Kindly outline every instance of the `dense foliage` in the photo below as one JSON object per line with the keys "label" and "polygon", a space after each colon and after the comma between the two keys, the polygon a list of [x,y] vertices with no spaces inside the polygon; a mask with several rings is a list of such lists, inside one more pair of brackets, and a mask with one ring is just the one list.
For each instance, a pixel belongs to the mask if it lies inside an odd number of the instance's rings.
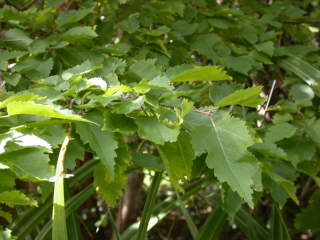
{"label": "dense foliage", "polygon": [[[144,239],[147,229],[150,239],[218,239],[220,234],[221,239],[318,239],[320,227],[319,155],[320,137],[319,105],[320,99],[320,63],[319,50],[320,0],[291,1],[209,0],[73,0],[46,0],[40,1],[0,0],[0,109],[0,218],[2,239],[69,239],[90,239],[111,238],[111,231],[116,239]],[[127,186],[129,174],[144,171],[148,195],[138,205],[145,205],[141,215],[141,220],[121,234],[113,217],[121,207],[119,200]],[[190,233],[174,236],[154,236],[150,230],[177,209]],[[208,209],[205,217],[197,215],[196,207]],[[97,211],[88,219],[89,207]],[[89,235],[90,231],[97,231],[95,236]],[[165,189],[157,195],[158,188]]]}

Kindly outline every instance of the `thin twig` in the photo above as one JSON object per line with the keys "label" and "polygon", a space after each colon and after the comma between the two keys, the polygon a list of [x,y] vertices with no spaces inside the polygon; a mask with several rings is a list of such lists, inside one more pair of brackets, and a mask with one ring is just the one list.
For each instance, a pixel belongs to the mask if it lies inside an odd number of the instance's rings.
{"label": "thin twig", "polygon": [[264,117],[265,115],[268,110],[269,105],[272,97],[272,93],[273,94],[276,83],[276,80],[274,80],[268,97],[267,103],[264,109]]}

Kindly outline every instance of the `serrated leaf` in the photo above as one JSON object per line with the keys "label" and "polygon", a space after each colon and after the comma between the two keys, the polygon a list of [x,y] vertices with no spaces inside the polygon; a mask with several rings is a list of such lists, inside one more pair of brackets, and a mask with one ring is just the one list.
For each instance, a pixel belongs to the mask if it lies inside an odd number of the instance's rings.
{"label": "serrated leaf", "polygon": [[62,37],[69,41],[74,42],[78,40],[85,39],[89,39],[94,38],[98,36],[94,30],[91,29],[93,28],[86,26],[79,26],[70,29],[64,33],[63,32]]}
{"label": "serrated leaf", "polygon": [[214,85],[209,88],[209,97],[212,102],[217,105],[218,105],[219,101],[227,96],[231,94],[237,90],[239,90],[243,88],[240,84],[232,82],[231,83],[227,83],[217,84]]}
{"label": "serrated leaf", "polygon": [[159,120],[155,118],[141,117],[135,120],[135,121],[138,127],[138,133],[140,137],[151,141],[152,142],[157,144],[162,145],[166,142],[174,142],[176,141],[179,134],[179,129],[177,128],[170,128],[159,122]]}
{"label": "serrated leaf", "polygon": [[246,55],[244,56],[228,56],[221,58],[220,62],[222,65],[235,71],[243,74],[246,75],[251,71],[256,63],[252,56],[248,56],[250,55]]}
{"label": "serrated leaf", "polygon": [[318,147],[320,147],[320,120],[318,120],[316,121],[309,126],[306,127],[306,131],[309,137],[316,143],[317,143]]}
{"label": "serrated leaf", "polygon": [[260,43],[254,46],[257,50],[266,54],[271,57],[273,56],[274,50],[274,43],[272,41],[268,41],[266,42]]}
{"label": "serrated leaf", "polygon": [[264,138],[265,141],[271,143],[277,142],[283,139],[292,137],[296,132],[297,130],[298,129],[291,124],[287,123],[279,123],[281,124],[276,124],[271,126],[267,131]]}
{"label": "serrated leaf", "polygon": [[219,104],[217,104],[221,107],[222,107],[230,105],[238,105],[250,107],[256,107],[261,104],[265,102],[265,99],[260,97],[260,94],[262,90],[262,86],[257,86],[259,87],[254,87],[235,91],[235,92],[220,100]]}
{"label": "serrated leaf", "polygon": [[74,169],[76,166],[76,159],[83,160],[85,152],[85,148],[82,145],[78,140],[72,140],[69,144],[67,150],[65,158],[65,169],[67,169],[74,170]]}
{"label": "serrated leaf", "polygon": [[88,73],[93,70],[94,70],[94,66],[92,64],[89,60],[87,60],[82,63],[66,70],[62,73],[62,79],[67,81],[68,80],[72,79],[75,75],[76,76],[82,75]]}
{"label": "serrated leaf", "polygon": [[191,70],[188,70],[179,74],[175,76],[170,80],[173,82],[178,82],[197,81],[214,81],[231,80],[232,78],[226,74],[227,73],[220,68],[221,67],[215,66],[207,66],[203,67],[198,67]]}
{"label": "serrated leaf", "polygon": [[131,118],[129,118],[122,114],[119,114],[113,113],[109,111],[105,111],[104,116],[104,124],[103,129],[115,132],[120,132],[125,134],[129,134],[134,132],[137,130],[137,126],[135,124],[133,119]]}
{"label": "serrated leaf", "polygon": [[63,26],[67,24],[74,23],[78,22],[79,21],[85,17],[90,13],[91,13],[93,9],[91,8],[86,8],[88,9],[72,10],[66,11],[61,13],[56,20],[56,24],[60,26]]}
{"label": "serrated leaf", "polygon": [[113,111],[116,113],[121,114],[127,114],[132,112],[136,110],[140,110],[143,105],[145,100],[145,96],[139,96],[139,97],[133,100],[125,100],[120,103],[116,105]]}
{"label": "serrated leaf", "polygon": [[105,167],[104,165],[100,164],[95,168],[94,173],[94,184],[97,188],[97,192],[101,194],[103,198],[110,207],[114,207],[118,198],[121,197],[122,194],[127,184],[128,179],[127,175],[123,171],[123,166],[116,166],[115,171],[115,175],[114,179],[110,182],[110,176],[108,176],[109,172]]}
{"label": "serrated leaf", "polygon": [[223,189],[222,194],[222,198],[223,196],[222,202],[222,206],[225,212],[228,213],[229,217],[232,219],[234,218],[236,213],[240,210],[241,206],[243,203],[243,201],[239,195],[231,190],[230,187],[227,186]]}
{"label": "serrated leaf", "polygon": [[171,181],[174,186],[181,191],[184,189],[179,185],[179,180],[183,180],[186,178],[190,178],[193,164],[194,154],[191,143],[190,135],[182,130],[179,136],[177,142],[171,143],[166,143],[162,146],[157,146],[162,160],[169,175]]}
{"label": "serrated leaf", "polygon": [[0,191],[3,191],[11,189],[15,186],[15,181],[16,177],[14,173],[13,173],[8,169],[2,169],[4,170],[0,170],[0,180],[1,178],[0,187]]}
{"label": "serrated leaf", "polygon": [[146,60],[141,60],[135,63],[130,66],[130,71],[136,73],[140,78],[144,78],[145,79],[150,80],[156,77],[161,74],[160,68],[156,66],[156,59],[148,59]]}
{"label": "serrated leaf", "polygon": [[131,34],[137,31],[138,30],[140,25],[139,26],[138,16],[129,16],[129,17],[121,22],[121,25],[120,25],[123,30]]}
{"label": "serrated leaf", "polygon": [[316,152],[316,145],[312,142],[300,137],[294,137],[289,139],[285,141],[280,145],[285,151],[287,153],[288,159],[293,165],[293,166],[297,167],[298,164],[303,161],[311,161]]}
{"label": "serrated leaf", "polygon": [[11,223],[12,221],[12,217],[11,213],[4,211],[0,209],[0,217],[4,218],[8,223]]}
{"label": "serrated leaf", "polygon": [[[112,132],[106,131],[101,130],[98,126],[90,124],[80,123],[76,123],[76,131],[80,136],[82,143],[89,144],[92,150],[96,152],[97,156],[100,158],[101,162],[105,167],[108,174],[113,178],[114,174],[115,157],[117,156],[115,150],[117,149],[118,145],[114,138],[114,134]],[[92,112],[86,115],[86,117],[91,120],[93,120],[103,126],[103,117],[96,112]]]}
{"label": "serrated leaf", "polygon": [[38,94],[30,93],[19,93],[14,95],[13,95],[7,98],[2,102],[0,104],[0,109],[3,108],[4,108],[11,102],[27,101],[36,100],[41,100],[45,98],[45,97],[37,95]]}
{"label": "serrated leaf", "polygon": [[25,148],[23,149],[6,153],[0,155],[0,161],[10,167],[10,169],[16,173],[18,177],[25,179],[29,179],[31,176],[31,179],[45,180],[49,180],[54,174],[54,170],[49,164],[49,159],[48,155],[44,153],[40,150],[36,148]]}
{"label": "serrated leaf", "polygon": [[64,109],[66,110],[62,110],[57,106],[51,105],[39,104],[29,101],[20,101],[18,102],[11,102],[7,105],[7,109],[8,115],[12,116],[13,115],[25,114],[29,114],[47,117],[51,118],[55,118],[64,119],[72,121],[81,121],[83,122],[94,123],[90,121],[72,113],[70,110]]}
{"label": "serrated leaf", "polygon": [[230,186],[232,190],[236,192],[252,207],[253,207],[252,195],[253,191],[252,189],[255,183],[256,173],[259,172],[259,167],[255,158],[247,150],[248,147],[254,143],[244,122],[239,119],[230,117],[230,115],[225,112],[216,112],[213,116],[209,116],[198,113],[190,113],[186,118],[185,125],[191,134],[193,148],[197,156],[203,153],[208,153],[206,160],[208,167],[214,169],[214,173],[221,182],[225,182]]}
{"label": "serrated leaf", "polygon": [[286,165],[279,162],[276,164],[265,164],[264,167],[264,171],[272,180],[271,185],[270,183],[271,190],[271,194],[275,201],[277,201],[280,206],[280,208],[282,208],[286,202],[288,197],[290,197],[298,206],[299,202],[299,201],[296,195],[296,190],[293,177],[289,175],[293,175],[293,170],[289,167]]}
{"label": "serrated leaf", "polygon": [[254,151],[252,152],[257,152],[261,154],[266,157],[270,157],[282,159],[287,159],[287,155],[285,151],[277,146],[276,144],[272,143],[258,143],[251,146],[250,145],[250,150]]}
{"label": "serrated leaf", "polygon": [[191,49],[196,51],[205,56],[209,59],[215,62],[222,57],[228,56],[231,52],[229,48],[221,38],[220,36],[214,33],[210,33],[208,34],[204,34],[196,36],[193,40],[191,44]]}
{"label": "serrated leaf", "polygon": [[15,28],[14,28],[4,33],[4,41],[5,41],[7,45],[15,47],[19,49],[27,49],[28,46],[32,43],[32,39],[23,31],[19,29]]}
{"label": "serrated leaf", "polygon": [[160,158],[154,156],[154,155],[143,153],[134,153],[132,159],[135,164],[143,168],[146,168],[155,171],[162,171],[164,170],[164,166],[161,161]]}
{"label": "serrated leaf", "polygon": [[320,192],[318,189],[313,195],[310,200],[309,205],[305,208],[299,213],[297,215],[295,221],[295,225],[298,230],[303,231],[311,231],[316,232],[320,231],[320,213],[319,215],[320,209]]}
{"label": "serrated leaf", "polygon": [[28,197],[23,193],[19,191],[15,190],[11,191],[0,192],[0,203],[8,206],[11,207],[19,205],[32,206],[37,206],[37,202],[34,200]]}

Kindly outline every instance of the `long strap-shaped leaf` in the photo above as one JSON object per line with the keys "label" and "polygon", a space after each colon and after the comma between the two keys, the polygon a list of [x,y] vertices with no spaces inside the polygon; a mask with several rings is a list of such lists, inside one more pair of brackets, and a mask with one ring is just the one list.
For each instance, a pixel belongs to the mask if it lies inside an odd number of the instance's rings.
{"label": "long strap-shaped leaf", "polygon": [[[22,239],[36,228],[37,225],[47,217],[50,213],[50,209],[52,209],[52,198],[48,197],[45,203],[40,206],[36,208],[29,209],[21,214],[19,212],[19,216],[15,223],[11,228],[14,235],[18,239]],[[87,179],[92,175],[93,170],[99,162],[99,160],[90,160],[83,165],[79,168],[75,170],[73,178],[69,179],[69,187],[73,188],[72,187],[80,182],[84,182]],[[68,210],[71,202],[67,199],[66,206],[66,217],[68,217]],[[72,201],[75,201],[72,196]],[[94,189],[92,186],[93,191],[94,193]],[[50,228],[51,230],[51,223]]]}
{"label": "long strap-shaped leaf", "polygon": [[[83,190],[72,197],[66,202],[66,217],[68,217],[71,213],[75,211],[90,197],[95,193],[95,189],[93,185],[91,184],[84,189]],[[35,240],[41,240],[48,239],[50,231],[52,228],[53,223],[52,221],[48,221],[44,227],[41,230],[36,237]]]}
{"label": "long strap-shaped leaf", "polygon": [[217,238],[223,229],[227,221],[227,215],[223,210],[221,206],[218,206],[213,212],[209,214],[206,221],[202,227],[201,228],[197,239],[200,240],[212,240],[217,239]]}
{"label": "long strap-shaped leaf", "polygon": [[272,212],[270,236],[269,239],[272,240],[291,240],[291,238],[284,220],[283,219],[282,214],[278,206],[275,204],[273,207]]}
{"label": "long strap-shaped leaf", "polygon": [[294,73],[307,83],[308,85],[313,86],[319,86],[320,82],[320,71],[307,62],[297,57],[293,56],[292,56],[280,62],[280,64],[283,68]]}
{"label": "long strap-shaped leaf", "polygon": [[53,208],[53,214],[52,218],[53,222],[52,231],[52,240],[67,240],[68,236],[66,224],[65,206],[64,193],[64,160],[66,152],[70,139],[70,130],[64,140],[59,153],[57,165],[55,178]]}
{"label": "long strap-shaped leaf", "polygon": [[184,203],[181,198],[179,193],[176,189],[176,194],[178,202],[179,202],[179,206],[186,220],[187,225],[190,232],[193,238],[193,239],[197,239],[198,234],[199,234],[198,230],[194,222],[193,221],[191,216],[188,211],[184,205]]}
{"label": "long strap-shaped leaf", "polygon": [[138,231],[136,240],[145,240],[147,232],[148,226],[148,225],[154,206],[155,199],[159,188],[162,177],[162,172],[156,172],[156,173],[153,179],[147,195],[146,203],[145,203],[141,220]]}

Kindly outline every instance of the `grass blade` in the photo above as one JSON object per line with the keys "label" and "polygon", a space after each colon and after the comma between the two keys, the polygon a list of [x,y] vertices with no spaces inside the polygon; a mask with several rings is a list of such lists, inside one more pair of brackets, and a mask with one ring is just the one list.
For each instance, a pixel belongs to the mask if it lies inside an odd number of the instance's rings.
{"label": "grass blade", "polygon": [[308,84],[308,85],[313,86],[319,86],[320,80],[320,71],[307,62],[297,57],[293,56],[291,56],[281,62],[281,66],[288,71],[290,71],[294,73]]}
{"label": "grass blade", "polygon": [[179,206],[186,220],[187,224],[188,227],[191,234],[193,238],[193,239],[197,239],[198,233],[199,235],[198,230],[191,217],[188,211],[184,205],[183,201],[181,199],[180,195],[176,189],[176,194],[178,202],[179,202]]}
{"label": "grass blade", "polygon": [[154,204],[156,197],[160,184],[162,177],[162,172],[156,172],[154,177],[153,178],[152,183],[149,189],[147,196],[146,203],[145,203],[142,215],[141,221],[139,227],[137,236],[137,240],[145,240],[147,232],[149,222],[154,206]]}
{"label": "grass blade", "polygon": [[[95,190],[92,184],[91,184],[86,187],[86,188],[69,199],[66,203],[66,210],[65,208],[66,217],[68,217],[71,213],[75,211],[90,197],[95,193]],[[49,234],[53,224],[52,220],[50,220],[41,230],[35,239],[36,240],[42,240],[47,239],[48,235]]]}
{"label": "grass blade", "polygon": [[64,189],[64,160],[66,152],[70,139],[70,131],[66,136],[64,140],[59,153],[56,171],[54,188],[53,207],[53,212],[52,219],[53,223],[52,230],[52,240],[67,240],[68,236],[66,222],[65,210]]}
{"label": "grass blade", "polygon": [[116,224],[114,219],[111,213],[109,208],[108,207],[107,212],[108,216],[111,223],[112,229],[115,235],[116,240],[121,240],[121,237]]}
{"label": "grass blade", "polygon": [[206,220],[204,224],[200,229],[200,231],[197,239],[200,240],[212,240],[217,239],[219,235],[224,228],[225,225],[227,221],[227,215],[223,210],[221,206],[217,206],[214,211],[210,213]]}
{"label": "grass blade", "polygon": [[235,222],[238,227],[246,234],[248,240],[257,240],[255,239],[264,240],[268,240],[269,234],[268,230],[260,224],[258,220],[256,219],[249,213],[245,209],[241,208],[238,212],[235,217]]}
{"label": "grass blade", "polygon": [[[48,197],[46,201],[42,205],[37,208],[28,209],[28,210],[22,213],[19,213],[19,216],[17,220],[11,228],[14,236],[15,236],[19,239],[22,239],[32,232],[37,225],[47,217],[50,213],[50,209],[52,209],[52,197]],[[74,186],[74,185],[84,181],[89,178],[92,174],[94,168],[99,162],[99,160],[94,160],[92,159],[79,168],[74,171],[74,178],[68,179],[70,188]],[[68,202],[67,207],[68,209]]]}
{"label": "grass blade", "polygon": [[[80,224],[77,212],[75,211],[73,211],[67,218],[67,224],[68,236],[72,237],[72,239],[77,240],[82,240],[82,234],[80,228]],[[65,196],[67,200],[71,198],[72,195],[71,194],[70,186],[67,184],[65,184]]]}
{"label": "grass blade", "polygon": [[270,240],[291,240],[288,230],[284,221],[280,210],[278,206],[276,205],[274,205],[272,211],[271,221]]}

